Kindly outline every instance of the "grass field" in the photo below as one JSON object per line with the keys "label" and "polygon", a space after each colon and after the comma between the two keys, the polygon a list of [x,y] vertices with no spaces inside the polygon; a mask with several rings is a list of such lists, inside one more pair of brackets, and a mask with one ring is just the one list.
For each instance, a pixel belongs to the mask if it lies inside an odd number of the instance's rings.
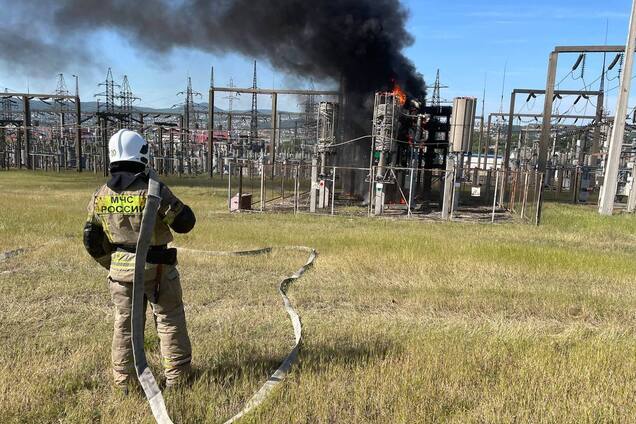
{"label": "grass field", "polygon": [[[177,237],[176,245],[209,250],[249,249],[263,246],[308,245],[321,252],[316,264],[289,292],[302,318],[305,332],[304,346],[290,376],[258,410],[244,419],[246,423],[444,422],[457,423],[576,423],[635,422],[636,410],[636,216],[599,217],[592,209],[546,204],[542,226],[406,222],[379,219],[226,213],[224,188],[211,189],[207,180],[169,180],[175,193],[194,208],[199,220],[192,234]],[[87,200],[103,179],[92,175],[0,172],[0,252],[25,247],[32,250],[0,262],[0,423],[153,422],[148,407],[140,393],[123,397],[110,388],[111,305],[104,271],[82,250],[81,234]],[[179,258],[197,376],[191,388],[168,394],[167,405],[176,423],[220,422],[236,413],[279,363],[293,343],[293,333],[277,292],[278,280],[299,268],[306,255],[287,252],[252,258],[201,258],[184,253]],[[150,324],[145,335],[150,364],[158,375],[159,365],[157,338]]]}

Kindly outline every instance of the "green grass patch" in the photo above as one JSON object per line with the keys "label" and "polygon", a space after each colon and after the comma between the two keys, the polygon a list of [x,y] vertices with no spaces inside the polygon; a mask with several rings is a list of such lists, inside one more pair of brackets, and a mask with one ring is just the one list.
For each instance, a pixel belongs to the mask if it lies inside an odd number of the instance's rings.
{"label": "green grass patch", "polygon": [[[636,277],[636,216],[600,217],[594,208],[546,204],[541,227],[519,224],[469,224],[283,214],[227,214],[226,181],[201,178],[165,179],[176,194],[193,207],[199,221],[191,234],[175,237],[178,246],[212,250],[241,250],[266,246],[308,245],[321,252],[315,267],[289,291],[304,323],[305,339],[299,361],[288,380],[256,412],[244,418],[244,422],[289,423],[378,422],[533,423],[631,422],[636,414]],[[104,271],[82,250],[81,233],[88,199],[105,178],[93,174],[22,172],[0,172],[3,206],[0,215],[0,252],[27,247],[26,253],[0,262],[0,415],[2,423],[153,422],[147,405],[139,392],[124,398],[111,389],[110,360],[112,309]],[[279,279],[294,272],[306,259],[303,253],[279,251],[259,257],[199,257],[184,252],[179,258],[188,322],[193,344],[196,377],[192,387],[168,394],[167,405],[176,423],[221,422],[236,413],[278,365],[293,343],[292,331],[277,292]],[[158,340],[148,319],[146,346],[155,375],[160,374]]]}

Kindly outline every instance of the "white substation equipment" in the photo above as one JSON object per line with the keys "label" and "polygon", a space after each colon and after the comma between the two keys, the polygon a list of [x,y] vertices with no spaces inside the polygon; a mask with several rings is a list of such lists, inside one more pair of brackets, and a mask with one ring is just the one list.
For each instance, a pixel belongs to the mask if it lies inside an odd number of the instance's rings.
{"label": "white substation equipment", "polygon": [[446,219],[451,212],[458,206],[459,188],[464,177],[462,174],[463,164],[465,153],[470,151],[474,129],[474,125],[476,113],[477,99],[473,97],[456,97],[453,102],[453,113],[451,117],[450,134],[449,140],[450,150],[447,160],[446,174],[444,190],[444,196],[442,210],[442,218]]}
{"label": "white substation equipment", "polygon": [[330,156],[334,154],[332,146],[336,144],[339,131],[338,125],[339,109],[338,103],[324,101],[319,104],[317,115],[317,138],[316,151],[313,157],[312,162],[311,180],[312,184],[310,196],[310,211],[315,212],[316,208],[321,209],[328,208],[331,197],[330,188],[334,184],[329,184],[336,175],[328,175],[327,166]]}
{"label": "white substation equipment", "polygon": [[399,119],[399,114],[402,108],[402,105],[396,93],[390,92],[379,92],[375,94],[372,134],[372,145],[373,153],[371,158],[371,162],[376,164],[376,168],[374,178],[373,210],[375,215],[382,215],[385,203],[385,193],[386,185],[394,182],[386,167],[394,164],[390,161],[395,158],[396,143]]}

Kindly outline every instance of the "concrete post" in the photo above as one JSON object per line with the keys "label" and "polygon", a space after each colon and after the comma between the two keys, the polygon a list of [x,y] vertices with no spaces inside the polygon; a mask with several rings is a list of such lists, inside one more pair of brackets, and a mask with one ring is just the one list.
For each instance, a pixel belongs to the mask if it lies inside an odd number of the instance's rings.
{"label": "concrete post", "polygon": [[213,176],[213,169],[214,147],[213,143],[214,123],[214,91],[212,88],[209,90],[208,107],[208,124],[207,128],[208,132],[208,143],[207,141],[208,149],[207,164],[208,174],[211,179]]}
{"label": "concrete post", "polygon": [[453,201],[452,196],[453,198],[454,175],[455,163],[455,159],[451,154],[447,159],[447,163],[444,180],[444,188],[443,197],[441,218],[445,220],[449,219],[451,206]]}
{"label": "concrete post", "polygon": [[482,115],[480,121],[480,131],[478,144],[477,161],[477,168],[480,168],[482,153],[482,145],[484,129],[484,119],[483,112],[482,110]]}
{"label": "concrete post", "polygon": [[8,171],[9,166],[8,161],[8,157],[7,146],[5,136],[5,130],[3,126],[0,126],[0,149],[2,153],[0,157],[0,169],[7,169]]}
{"label": "concrete post", "polygon": [[81,117],[81,103],[80,99],[77,94],[75,98],[76,112],[76,116],[77,118],[75,131],[76,129],[75,140],[76,168],[77,172],[82,172],[83,167],[82,164],[82,156],[83,152],[82,145]]}
{"label": "concrete post", "polygon": [[317,191],[316,186],[318,183],[318,167],[317,158],[315,154],[312,158],[311,178],[310,197],[310,212],[315,214],[316,210]]}
{"label": "concrete post", "polygon": [[[261,197],[260,206],[260,210],[262,213],[265,209],[265,192],[266,194],[265,187],[265,164],[264,159],[261,155],[260,163],[261,167],[260,184],[260,199]],[[220,166],[222,170],[223,168],[222,162],[219,166]]]}
{"label": "concrete post", "polygon": [[30,152],[31,150],[31,145],[30,141],[31,137],[31,117],[30,100],[27,96],[23,96],[23,112],[24,116],[23,123],[24,145],[25,149],[25,153],[24,162],[27,169],[32,169]]}
{"label": "concrete post", "polygon": [[510,152],[512,142],[513,132],[514,113],[515,107],[516,92],[514,90],[511,95],[510,102],[510,108],[509,113],[507,134],[505,146],[504,150],[503,167],[504,171],[509,169]]}
{"label": "concrete post", "polygon": [[636,163],[632,169],[632,178],[631,187],[628,199],[627,210],[628,213],[633,213],[636,209]]}
{"label": "concrete post", "polygon": [[[180,137],[180,158],[177,165],[178,170],[178,175],[181,176],[184,172],[184,146],[186,141],[187,133],[187,119],[181,114],[179,123]],[[186,109],[187,111],[187,106]]]}
{"label": "concrete post", "polygon": [[594,167],[598,166],[599,158],[600,147],[601,127],[601,123],[603,116],[604,93],[602,90],[597,97],[597,104],[595,121],[595,125],[591,150],[591,160],[590,165]]}
{"label": "concrete post", "polygon": [[490,134],[492,118],[492,115],[489,115],[488,118],[486,134],[486,141],[484,147],[484,159],[483,170],[487,169],[488,154],[490,141]]}
{"label": "concrete post", "polygon": [[558,53],[554,51],[550,53],[545,95],[542,128],[539,146],[538,165],[537,167],[539,172],[545,172],[547,165],[548,144],[549,144],[551,132],[551,124],[554,90],[558,60]]}
{"label": "concrete post", "polygon": [[603,215],[612,215],[614,206],[614,201],[617,189],[618,181],[618,173],[623,142],[627,109],[631,85],[634,55],[634,51],[636,47],[636,0],[633,0],[628,37],[626,45],[624,69],[621,75],[620,88],[612,132],[603,186],[601,188],[601,194],[599,200],[599,213]]}
{"label": "concrete post", "polygon": [[165,155],[163,143],[163,127],[159,125],[158,130],[158,151],[160,159],[157,169],[158,167],[157,172],[162,175],[165,174]]}
{"label": "concrete post", "polygon": [[[276,144],[278,128],[277,98],[277,93],[272,93],[272,106],[271,115],[272,129],[270,149],[270,158],[269,163],[273,165],[275,162],[276,148]],[[274,172],[274,166],[272,166],[272,177]]]}
{"label": "concrete post", "polygon": [[173,128],[170,128],[169,131],[169,164],[168,168],[170,173],[173,174],[175,173],[174,152],[174,132]]}

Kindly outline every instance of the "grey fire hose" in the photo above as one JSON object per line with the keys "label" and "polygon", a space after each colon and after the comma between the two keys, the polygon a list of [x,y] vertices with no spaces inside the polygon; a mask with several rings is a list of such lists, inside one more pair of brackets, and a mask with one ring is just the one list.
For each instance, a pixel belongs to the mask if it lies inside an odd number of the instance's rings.
{"label": "grey fire hose", "polygon": [[136,248],[133,288],[131,322],[132,332],[132,347],[136,373],[150,406],[154,417],[158,424],[173,424],[168,414],[163,397],[152,372],[148,366],[144,349],[144,302],[145,268],[147,255],[152,237],[161,200],[160,193],[160,185],[156,178],[155,170],[150,169],[148,174],[149,180],[146,204],[143,212],[141,226]]}
{"label": "grey fire hose", "polygon": [[[313,265],[318,254],[316,250],[312,248],[300,246],[280,247],[279,249],[285,250],[296,250],[310,253],[306,263],[292,275],[283,279],[279,285],[279,293],[283,300],[284,307],[290,318],[294,332],[295,342],[292,349],[272,375],[268,379],[259,389],[247,402],[241,411],[226,421],[225,424],[231,424],[238,420],[258,406],[265,400],[267,396],[279,383],[285,379],[292,365],[297,358],[301,343],[302,337],[302,325],[298,314],[291,303],[287,295],[288,290],[294,281],[298,279]],[[211,256],[254,256],[269,253],[275,248],[267,247],[262,249],[234,252],[207,251],[182,248],[178,248],[180,251]]]}
{"label": "grey fire hose", "polygon": [[[131,318],[133,355],[136,373],[146,396],[157,424],[173,424],[167,411],[163,397],[146,359],[144,348],[144,304],[145,264],[161,200],[160,193],[160,186],[155,173],[151,168],[149,176],[148,194],[136,248],[135,266]],[[230,252],[220,251],[207,251],[183,248],[178,248],[179,251],[208,256],[255,256],[271,253],[274,249],[302,251],[309,253],[307,261],[292,275],[283,279],[280,283],[278,289],[283,301],[284,307],[290,318],[293,327],[295,340],[293,348],[275,371],[251,398],[246,403],[242,410],[225,422],[225,424],[233,423],[261,404],[275,387],[286,378],[292,365],[297,358],[302,339],[302,325],[298,314],[286,294],[293,282],[298,279],[313,265],[318,254],[315,249],[301,246],[275,248],[269,247],[254,250]],[[20,248],[14,250],[0,253],[0,262],[24,253],[32,249]]]}
{"label": "grey fire hose", "polygon": [[[150,168],[147,200],[142,217],[142,221],[136,249],[131,318],[133,355],[136,372],[140,383],[144,391],[154,417],[158,424],[173,424],[167,411],[163,397],[152,372],[148,366],[144,349],[144,306],[145,264],[161,200],[160,193],[160,185],[156,178],[155,171]],[[316,250],[308,247],[283,247],[282,250],[297,250],[308,252],[309,256],[305,264],[292,275],[283,279],[279,286],[279,292],[283,300],[284,307],[290,318],[294,331],[295,343],[291,351],[284,359],[277,369],[260,388],[248,401],[242,410],[228,420],[226,424],[232,423],[239,419],[262,403],[275,386],[279,384],[287,375],[298,354],[302,337],[302,327],[299,315],[293,307],[287,295],[287,291],[293,282],[301,277],[307,269],[313,265],[317,255]],[[211,256],[253,256],[270,253],[274,248],[268,247],[262,249],[234,252],[218,252],[179,248],[180,251]]]}

